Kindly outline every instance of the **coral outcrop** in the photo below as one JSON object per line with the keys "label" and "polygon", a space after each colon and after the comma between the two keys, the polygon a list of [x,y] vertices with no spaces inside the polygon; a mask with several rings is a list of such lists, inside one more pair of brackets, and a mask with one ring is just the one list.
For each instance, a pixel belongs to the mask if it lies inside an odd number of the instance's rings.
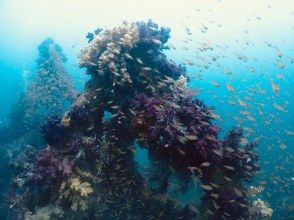
{"label": "coral outcrop", "polygon": [[[86,85],[84,92],[80,95],[61,121],[53,121],[53,126],[47,126],[44,133],[50,147],[39,153],[32,167],[33,176],[37,176],[39,181],[45,180],[45,185],[51,184],[54,190],[46,191],[35,190],[40,187],[39,182],[31,182],[28,178],[21,188],[27,188],[29,192],[16,190],[12,198],[20,197],[24,200],[34,199],[37,203],[45,206],[53,201],[63,209],[65,218],[114,219],[246,219],[250,215],[244,181],[250,181],[259,167],[257,163],[258,156],[254,151],[256,143],[242,143],[243,134],[241,130],[233,129],[223,141],[218,136],[219,128],[213,124],[213,110],[198,99],[193,91],[187,88],[185,68],[167,59],[162,50],[169,48],[164,44],[169,40],[170,29],[160,27],[152,21],[146,22],[124,23],[120,26],[101,32],[90,41],[89,46],[82,50],[79,59],[80,66],[86,69],[91,78]],[[200,180],[203,191],[202,202],[199,212],[192,204],[185,203],[168,193],[172,179],[176,179],[182,185],[181,189],[183,193],[188,190],[189,183],[195,179]],[[135,154],[138,147],[148,151],[148,158],[154,170],[159,170],[156,184],[150,184],[151,178],[142,174],[136,165]],[[21,209],[17,206],[12,207],[12,213],[21,218],[26,211],[34,212],[36,207],[31,205]],[[63,132],[56,132],[61,128]],[[70,169],[64,168],[70,165]]]}

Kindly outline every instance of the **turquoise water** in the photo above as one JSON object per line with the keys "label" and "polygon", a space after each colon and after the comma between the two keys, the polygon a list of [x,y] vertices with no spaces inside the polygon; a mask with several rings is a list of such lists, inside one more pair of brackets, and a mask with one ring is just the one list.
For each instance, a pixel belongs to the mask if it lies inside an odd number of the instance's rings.
{"label": "turquoise water", "polygon": [[[245,129],[245,138],[249,141],[257,140],[260,170],[249,185],[262,188],[262,192],[248,198],[249,202],[260,198],[268,204],[273,211],[271,219],[294,219],[294,169],[293,165],[294,123],[294,101],[293,97],[294,73],[294,2],[290,0],[283,3],[279,1],[261,1],[255,5],[249,1],[238,4],[231,1],[199,1],[182,4],[162,1],[142,4],[142,10],[136,7],[138,3],[131,1],[124,4],[113,1],[99,5],[96,1],[76,2],[67,1],[62,5],[56,1],[44,1],[43,3],[31,1],[0,1],[0,128],[9,126],[15,105],[20,94],[27,93],[28,86],[34,81],[38,69],[37,60],[39,56],[38,47],[46,38],[51,37],[61,46],[68,60],[63,64],[77,92],[83,92],[85,84],[91,77],[85,74],[85,69],[79,68],[77,56],[83,47],[88,45],[86,35],[99,27],[106,29],[121,24],[123,20],[138,21],[151,19],[161,26],[171,27],[171,37],[167,43],[171,49],[164,51],[168,58],[186,67],[189,88],[196,89],[198,98],[207,105],[213,107],[218,117],[212,122],[221,128],[219,136],[223,138],[232,127],[236,126]],[[14,219],[9,213],[5,197],[13,178],[13,170],[8,164],[20,155],[25,147],[17,148],[20,136],[15,135],[7,136],[1,129],[0,142],[1,157],[0,168],[1,200],[0,219]],[[147,152],[141,149],[136,151],[136,161],[142,172],[150,166]],[[200,189],[194,189],[185,194],[177,196],[184,202],[194,201],[199,206]],[[40,150],[47,147],[36,126],[33,130],[39,134],[30,137],[29,145],[38,146]],[[70,109],[67,104],[60,117]]]}

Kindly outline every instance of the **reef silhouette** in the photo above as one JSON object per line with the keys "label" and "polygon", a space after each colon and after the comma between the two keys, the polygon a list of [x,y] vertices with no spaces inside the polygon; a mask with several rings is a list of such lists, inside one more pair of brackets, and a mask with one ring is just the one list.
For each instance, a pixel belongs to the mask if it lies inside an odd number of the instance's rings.
{"label": "reef silhouette", "polygon": [[39,56],[37,63],[37,70],[33,80],[29,84],[27,89],[18,96],[14,105],[13,105],[9,114],[9,123],[6,127],[2,128],[1,135],[1,143],[11,140],[15,137],[24,135],[26,133],[30,133],[34,130],[39,131],[39,127],[43,124],[46,119],[55,116],[62,116],[69,105],[73,102],[77,95],[77,92],[74,87],[73,83],[70,78],[70,76],[64,68],[64,64],[67,60],[66,56],[63,53],[61,46],[54,42],[53,38],[47,38],[38,46]]}
{"label": "reef silhouette", "polygon": [[[162,50],[168,49],[166,44],[170,36],[170,28],[159,27],[152,21],[130,23],[125,22],[120,26],[99,32],[80,53],[79,64],[91,78],[68,112],[61,118],[56,116],[49,119],[42,128],[42,134],[48,145],[45,149],[37,151],[32,150],[24,151],[17,161],[26,161],[15,166],[14,184],[9,194],[10,214],[14,219],[37,219],[41,217],[71,219],[248,219],[250,214],[245,181],[251,181],[255,172],[259,170],[257,154],[254,150],[257,143],[242,143],[243,131],[234,127],[223,140],[218,137],[219,129],[213,122],[214,117],[213,110],[195,97],[195,92],[188,88],[185,68],[168,59]],[[167,193],[172,175],[176,175],[182,181],[181,192],[188,190],[187,185],[194,179],[200,179],[203,191],[202,202],[199,212],[194,206],[184,203]],[[153,180],[141,173],[136,166],[135,153],[137,148],[146,149],[153,169]]]}
{"label": "reef silhouette", "polygon": [[[64,64],[66,61],[66,57],[63,53],[59,44],[55,43],[53,39],[49,38],[41,43],[38,48],[39,53],[39,57],[37,61],[37,70],[32,80],[28,83],[28,87],[21,92],[16,99],[16,101],[12,106],[8,117],[9,121],[8,125],[0,128],[1,173],[5,173],[5,178],[1,184],[1,195],[0,218],[3,219],[2,214],[6,213],[7,208],[4,199],[5,191],[7,191],[8,186],[11,175],[11,169],[8,167],[9,163],[14,167],[17,155],[30,151],[34,152],[44,146],[44,142],[40,130],[45,120],[53,116],[62,116],[76,97],[77,93],[71,80],[70,76],[64,68]],[[17,166],[29,166],[29,162],[25,160],[20,162]]]}

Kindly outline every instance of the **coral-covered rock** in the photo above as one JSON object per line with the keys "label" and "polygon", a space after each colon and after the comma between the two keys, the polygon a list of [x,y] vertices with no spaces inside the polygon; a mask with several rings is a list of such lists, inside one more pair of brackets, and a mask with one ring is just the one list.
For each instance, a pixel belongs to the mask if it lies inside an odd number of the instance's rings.
{"label": "coral-covered rock", "polygon": [[[36,159],[33,171],[33,179],[36,185],[29,186],[33,192],[39,186],[48,188],[56,193],[62,206],[70,216],[71,210],[81,210],[83,218],[110,219],[194,219],[197,214],[200,219],[230,219],[247,218],[249,213],[243,180],[250,180],[258,169],[257,154],[253,152],[255,143],[247,143],[239,130],[232,130],[224,140],[218,137],[219,129],[213,122],[213,110],[202,103],[188,87],[184,68],[167,59],[163,51],[171,33],[169,28],[160,28],[153,22],[124,23],[118,27],[107,29],[95,36],[81,53],[79,59],[80,66],[85,68],[91,77],[84,90],[60,123],[52,123],[53,130],[49,129],[47,141],[53,147],[40,152]],[[168,195],[172,172],[181,179],[183,192],[188,190],[189,183],[198,178],[204,191],[202,200],[201,213],[197,213],[193,206],[181,203],[179,198]],[[150,162],[159,172],[160,178],[152,179],[155,175],[144,175],[137,168],[135,158],[136,145],[147,150]],[[66,129],[66,138],[57,138],[63,132],[56,132],[61,124]],[[79,170],[85,170],[84,177]],[[106,121],[105,112],[109,115]]]}

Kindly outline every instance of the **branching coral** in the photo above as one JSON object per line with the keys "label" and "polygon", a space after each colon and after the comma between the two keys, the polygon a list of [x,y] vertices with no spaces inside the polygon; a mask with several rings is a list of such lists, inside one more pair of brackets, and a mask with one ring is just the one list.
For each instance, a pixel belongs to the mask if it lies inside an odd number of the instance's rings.
{"label": "branching coral", "polygon": [[98,66],[100,70],[99,74],[103,75],[109,71],[112,73],[112,79],[114,79],[114,83],[122,84],[127,83],[132,83],[132,82],[126,68],[125,61],[128,57],[128,50],[133,47],[137,43],[139,34],[136,26],[133,24],[123,23],[125,24],[114,29],[108,30],[97,36],[92,42],[89,47],[85,48],[82,52],[79,62],[81,66],[91,68]]}
{"label": "branching coral", "polygon": [[[87,72],[91,77],[83,92],[60,122],[66,131],[64,136],[58,141],[49,141],[52,145],[49,151],[41,152],[37,158],[34,169],[38,180],[44,180],[44,176],[53,176],[48,183],[58,187],[53,191],[68,216],[73,209],[82,211],[88,218],[105,219],[193,219],[197,216],[202,219],[230,219],[247,218],[249,213],[243,180],[251,180],[254,174],[259,168],[257,164],[257,154],[253,152],[255,144],[249,143],[242,147],[242,132],[234,128],[223,141],[218,136],[219,128],[213,124],[213,109],[204,105],[187,86],[184,68],[167,59],[163,52],[170,33],[169,28],[160,28],[153,22],[124,23],[119,27],[108,29],[96,36],[82,52],[79,59],[80,66],[87,68]],[[198,175],[201,181],[204,194],[200,214],[192,206],[183,204],[176,198],[171,197],[167,194],[172,172],[186,185]],[[137,169],[134,157],[136,141],[139,147],[147,149],[149,158],[160,173],[161,178],[157,178],[157,187],[153,187],[150,180]],[[66,160],[76,172],[65,173],[60,167]],[[82,176],[77,170],[85,170],[88,175]],[[104,121],[106,111],[111,117]],[[30,186],[33,192],[35,186]],[[182,187],[184,192],[186,187]]]}

